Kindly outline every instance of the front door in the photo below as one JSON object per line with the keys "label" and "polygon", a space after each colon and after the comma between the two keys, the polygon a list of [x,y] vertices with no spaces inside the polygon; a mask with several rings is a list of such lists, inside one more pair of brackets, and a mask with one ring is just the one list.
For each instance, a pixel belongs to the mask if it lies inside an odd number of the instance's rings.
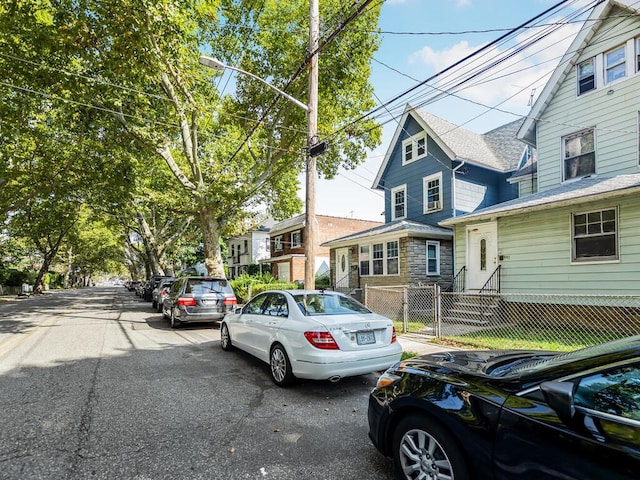
{"label": "front door", "polygon": [[350,288],[349,281],[350,264],[349,253],[349,248],[344,248],[336,250],[336,287],[341,288]]}
{"label": "front door", "polygon": [[466,288],[469,290],[480,290],[495,271],[498,265],[497,232],[497,223],[494,222],[479,224],[467,226],[467,261],[468,267]]}

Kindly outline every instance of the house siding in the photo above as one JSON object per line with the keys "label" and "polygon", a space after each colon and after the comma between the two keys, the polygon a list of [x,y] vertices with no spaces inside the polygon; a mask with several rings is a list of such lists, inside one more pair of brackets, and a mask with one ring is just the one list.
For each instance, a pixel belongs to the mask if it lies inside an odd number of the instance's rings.
{"label": "house siding", "polygon": [[[594,90],[578,96],[576,86],[576,67],[572,68],[537,123],[537,134],[539,190],[543,191],[554,187],[562,182],[562,137],[589,127],[596,127],[596,171],[597,175],[610,176],[628,173],[638,173],[638,112],[640,108],[640,74],[635,73],[635,59],[627,56],[628,70],[627,77],[604,86],[601,84]],[[612,18],[607,18],[578,59],[578,63],[617,46],[639,34],[637,16],[628,16],[628,11],[616,7],[611,13]],[[629,32],[624,35],[620,34],[612,35],[612,32]]]}
{"label": "house siding", "polygon": [[[502,258],[501,265],[503,292],[553,293],[568,294],[574,293],[587,294],[602,294],[604,290],[618,294],[637,295],[640,266],[640,211],[637,207],[638,197],[628,197],[618,201],[596,202],[575,207],[568,207],[524,215],[505,217],[498,219],[499,254]],[[608,208],[619,205],[618,229],[619,239],[619,262],[597,262],[578,264],[571,264],[571,215],[575,212]]]}
{"label": "house siding", "polygon": [[[387,223],[392,221],[393,208],[391,190],[397,186],[406,185],[406,219],[435,225],[440,221],[451,216],[451,162],[443,151],[431,137],[427,135],[427,156],[402,166],[402,141],[423,131],[422,127],[410,116],[409,116],[397,143],[391,154],[389,163],[384,174],[385,200],[385,219]],[[442,172],[442,181],[441,185],[443,202],[443,210],[424,215],[424,199],[423,178]]]}

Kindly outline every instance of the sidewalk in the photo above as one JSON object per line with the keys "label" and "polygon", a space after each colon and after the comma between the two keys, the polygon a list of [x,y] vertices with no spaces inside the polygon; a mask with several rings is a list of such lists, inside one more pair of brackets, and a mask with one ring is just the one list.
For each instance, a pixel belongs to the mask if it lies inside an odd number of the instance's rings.
{"label": "sidewalk", "polygon": [[457,350],[453,347],[440,345],[430,342],[434,337],[419,335],[402,334],[397,336],[398,344],[399,342],[405,352],[411,352],[420,355],[430,354],[450,350]]}

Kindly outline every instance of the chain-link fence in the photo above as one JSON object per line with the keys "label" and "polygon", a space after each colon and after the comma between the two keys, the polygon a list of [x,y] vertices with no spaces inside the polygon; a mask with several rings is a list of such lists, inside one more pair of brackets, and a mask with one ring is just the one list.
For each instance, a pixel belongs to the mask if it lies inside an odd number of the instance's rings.
{"label": "chain-link fence", "polygon": [[628,336],[640,334],[640,296],[553,295],[529,294],[483,294],[440,292],[436,285],[423,286],[383,287],[367,287],[364,300],[369,308],[394,320],[398,332],[431,335],[443,340],[476,347],[499,348],[541,348],[557,350],[570,350]]}

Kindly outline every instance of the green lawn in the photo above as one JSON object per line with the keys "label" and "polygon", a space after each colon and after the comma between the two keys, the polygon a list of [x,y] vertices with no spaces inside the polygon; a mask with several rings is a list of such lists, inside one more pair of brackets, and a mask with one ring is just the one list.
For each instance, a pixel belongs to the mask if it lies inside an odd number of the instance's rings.
{"label": "green lawn", "polygon": [[611,340],[615,337],[611,334],[607,334],[590,331],[573,331],[565,333],[557,329],[546,329],[520,326],[516,329],[509,327],[499,327],[485,329],[462,335],[447,337],[436,341],[437,343],[455,346],[483,349],[531,349],[540,350],[571,351]]}

